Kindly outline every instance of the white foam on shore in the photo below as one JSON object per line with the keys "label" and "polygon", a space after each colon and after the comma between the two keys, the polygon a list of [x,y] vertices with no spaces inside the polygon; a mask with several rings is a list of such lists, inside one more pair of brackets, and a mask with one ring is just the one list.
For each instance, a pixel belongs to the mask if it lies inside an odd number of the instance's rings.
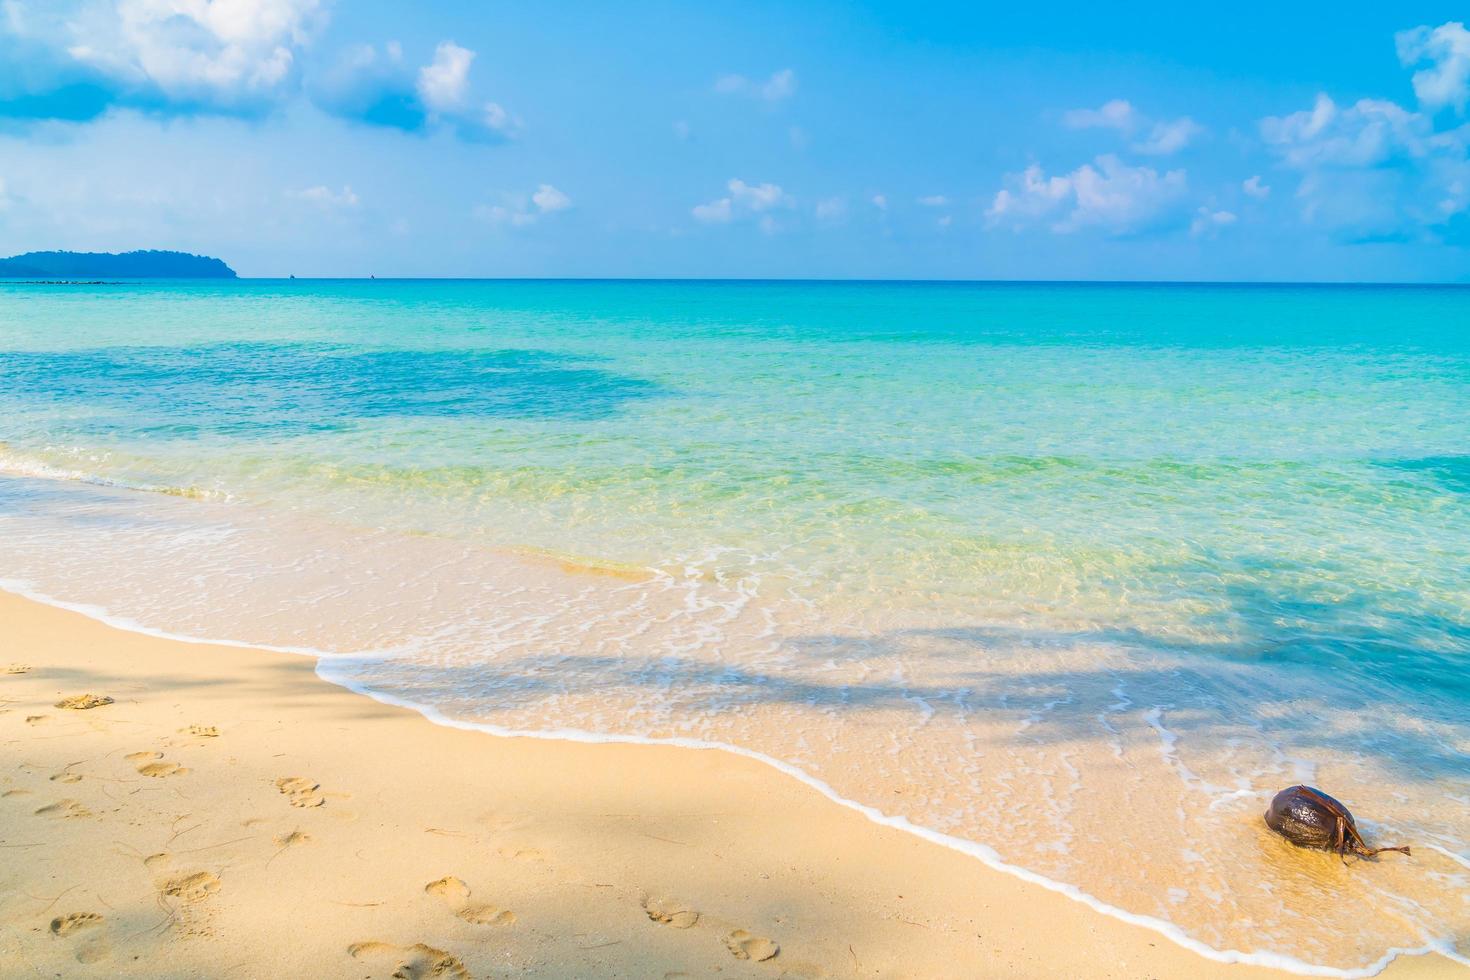
{"label": "white foam on shore", "polygon": [[92,472],[64,468],[17,453],[4,443],[0,443],[0,473],[30,478],[78,483],[105,488],[137,491],[208,500],[229,501],[232,496],[226,492],[195,487],[176,487],[154,484],[132,482],[105,477]]}
{"label": "white foam on shore", "polygon": [[1437,844],[1429,843],[1430,844],[1417,845],[1429,850],[1432,850],[1443,855],[1452,861],[1470,870],[1470,857],[1465,856],[1450,850]]}
{"label": "white foam on shore", "polygon": [[1415,948],[1393,947],[1365,968],[1345,969],[1312,963],[1284,954],[1260,951],[1220,950],[1192,937],[1172,922],[1115,907],[1080,889],[1004,861],[995,850],[983,844],[936,831],[843,796],[825,782],[780,759],[736,745],[690,738],[606,734],[578,729],[525,730],[449,717],[437,708],[378,691],[343,676],[333,676],[333,669],[346,661],[360,662],[392,656],[392,650],[345,654],[301,646],[281,646],[179,634],[154,628],[94,605],[71,602],[42,593],[25,582],[0,578],[0,590],[46,605],[76,613],[121,630],[177,642],[269,651],[317,658],[315,673],[323,680],[386,705],[413,710],[433,724],[505,738],[525,738],[593,744],[629,744],[724,752],[762,763],[810,787],[834,803],[857,812],[876,824],[895,829],[972,857],[992,869],[1062,895],[1114,919],[1151,930],[1190,952],[1220,963],[1253,965],[1305,976],[1351,979],[1375,977],[1398,957],[1437,954],[1470,968],[1470,958],[1460,954],[1445,940],[1435,940]]}
{"label": "white foam on shore", "polygon": [[[99,606],[62,600],[36,590],[29,582],[0,578],[0,590],[25,599],[80,614],[114,628],[165,640],[198,645],[220,646],[313,657],[324,661],[347,655],[340,653],[302,646],[288,646],[249,642],[231,639],[206,638],[154,628],[133,619],[114,614]],[[369,651],[350,655],[355,660],[368,660],[390,656],[390,651]]]}

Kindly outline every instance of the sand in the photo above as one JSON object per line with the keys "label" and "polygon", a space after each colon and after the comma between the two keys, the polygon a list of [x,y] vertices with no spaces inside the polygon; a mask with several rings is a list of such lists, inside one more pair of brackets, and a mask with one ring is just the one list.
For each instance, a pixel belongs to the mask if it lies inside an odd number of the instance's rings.
{"label": "sand", "polygon": [[[1206,960],[1164,938],[834,804],[800,782],[752,760],[716,751],[501,738],[446,728],[323,682],[310,659],[249,649],[181,643],[118,630],[80,615],[0,593],[0,976],[297,977],[1221,977],[1241,980],[1286,974]],[[1442,957],[1398,959],[1384,974],[1398,979],[1467,974]]]}

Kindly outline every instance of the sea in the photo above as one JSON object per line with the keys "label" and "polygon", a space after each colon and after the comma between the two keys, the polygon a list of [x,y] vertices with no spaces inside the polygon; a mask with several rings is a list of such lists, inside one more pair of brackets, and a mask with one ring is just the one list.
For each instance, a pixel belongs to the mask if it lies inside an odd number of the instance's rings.
{"label": "sea", "polygon": [[[1470,966],[1470,287],[1421,286],[852,282],[242,280],[0,285],[0,586],[149,633],[320,655],[321,677],[442,722],[501,735],[674,744],[750,755],[871,818],[953,848],[954,859],[1017,874],[1212,957],[1329,976],[1370,976],[1400,952],[1437,950]],[[1304,781],[1344,801],[1370,843],[1414,848],[1364,861],[1297,849],[1266,829],[1261,815],[1275,792]]]}

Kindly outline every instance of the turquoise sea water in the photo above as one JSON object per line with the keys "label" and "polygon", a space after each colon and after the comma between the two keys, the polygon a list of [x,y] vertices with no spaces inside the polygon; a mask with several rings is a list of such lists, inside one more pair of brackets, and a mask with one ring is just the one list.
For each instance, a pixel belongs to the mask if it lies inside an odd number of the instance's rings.
{"label": "turquoise sea water", "polygon": [[[967,843],[1213,949],[1346,970],[1369,968],[1394,948],[1470,949],[1470,288],[1398,287],[556,282],[254,282],[81,286],[0,285],[0,579],[157,630],[338,653],[322,670],[334,679],[463,719],[513,729],[679,738],[737,746],[796,767],[843,797]],[[1309,779],[1350,804],[1375,840],[1416,845],[1414,859],[1348,867],[1286,848],[1264,832],[1258,815],[1276,788]],[[1325,887],[1349,896],[1339,912],[1323,912],[1310,895]]]}

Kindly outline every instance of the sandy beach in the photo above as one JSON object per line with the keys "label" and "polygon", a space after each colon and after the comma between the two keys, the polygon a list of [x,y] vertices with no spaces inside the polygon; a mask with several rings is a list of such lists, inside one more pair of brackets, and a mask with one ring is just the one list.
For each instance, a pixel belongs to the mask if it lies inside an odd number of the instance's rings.
{"label": "sandy beach", "polygon": [[[7,594],[0,594],[0,729],[5,758],[0,793],[0,972],[7,976],[677,977],[681,976],[898,977],[1044,976],[1253,978],[1282,974],[1203,959],[1164,938],[839,807],[799,782],[754,761],[715,751],[500,738],[436,726],[413,712],[383,705],[316,679],[310,658],[153,638]],[[1401,978],[1446,975],[1458,969],[1439,957],[1399,959],[1383,975]]]}

